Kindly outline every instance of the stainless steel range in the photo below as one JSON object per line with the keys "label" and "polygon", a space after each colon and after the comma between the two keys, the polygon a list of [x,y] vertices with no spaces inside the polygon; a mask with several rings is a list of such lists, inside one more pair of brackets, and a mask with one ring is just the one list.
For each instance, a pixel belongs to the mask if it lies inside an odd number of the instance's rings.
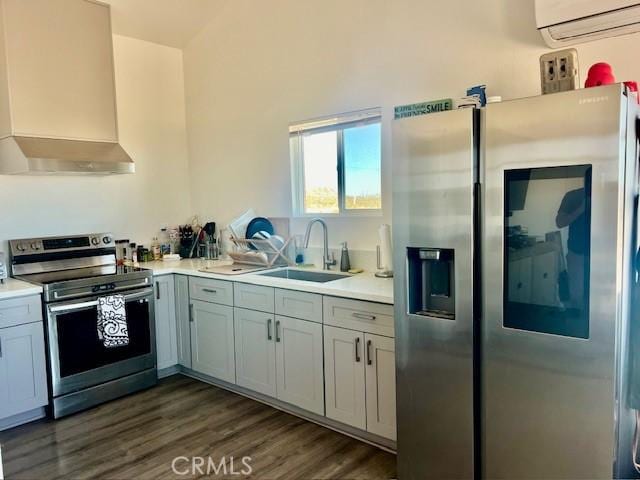
{"label": "stainless steel range", "polygon": [[[50,389],[50,413],[55,419],[153,385],[157,382],[152,271],[144,269],[117,265],[115,244],[110,234],[102,234],[15,240],[10,241],[12,272],[14,277],[43,287],[44,313],[46,324]],[[128,339],[128,345],[108,348],[98,336],[98,301],[100,297],[118,294],[124,296]]]}

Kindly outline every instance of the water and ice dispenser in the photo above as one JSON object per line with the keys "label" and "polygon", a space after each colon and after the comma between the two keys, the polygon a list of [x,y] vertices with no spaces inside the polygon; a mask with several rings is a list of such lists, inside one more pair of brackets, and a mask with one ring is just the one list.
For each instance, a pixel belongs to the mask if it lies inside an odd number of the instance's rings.
{"label": "water and ice dispenser", "polygon": [[449,249],[414,247],[407,248],[408,272],[408,313],[418,315],[455,320],[455,288],[454,249]]}

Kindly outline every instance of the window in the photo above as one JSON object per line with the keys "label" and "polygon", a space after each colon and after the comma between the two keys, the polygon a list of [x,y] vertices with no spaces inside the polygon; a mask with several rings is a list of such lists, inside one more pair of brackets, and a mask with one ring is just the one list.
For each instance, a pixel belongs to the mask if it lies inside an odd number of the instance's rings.
{"label": "window", "polygon": [[290,146],[292,169],[292,183],[294,214],[298,215],[315,214],[332,215],[349,214],[359,214],[380,211],[382,206],[381,195],[381,118],[379,109],[374,109],[296,124],[290,127]]}

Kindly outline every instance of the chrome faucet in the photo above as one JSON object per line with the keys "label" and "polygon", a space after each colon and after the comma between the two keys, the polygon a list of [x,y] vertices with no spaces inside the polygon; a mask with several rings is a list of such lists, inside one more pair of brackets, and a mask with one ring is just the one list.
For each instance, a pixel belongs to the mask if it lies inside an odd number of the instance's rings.
{"label": "chrome faucet", "polygon": [[328,230],[325,221],[320,218],[313,218],[309,223],[306,230],[304,241],[304,248],[308,248],[312,226],[316,223],[320,223],[323,229],[324,240],[323,249],[323,270],[329,270],[331,266],[335,265],[337,263],[333,254],[331,254],[331,258],[329,258],[328,237]]}

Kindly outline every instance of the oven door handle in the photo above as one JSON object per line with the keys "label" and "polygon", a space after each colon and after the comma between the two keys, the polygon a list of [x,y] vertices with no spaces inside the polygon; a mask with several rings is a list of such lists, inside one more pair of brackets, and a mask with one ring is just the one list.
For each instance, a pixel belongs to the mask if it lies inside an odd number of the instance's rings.
{"label": "oven door handle", "polygon": [[[83,302],[64,305],[56,306],[49,306],[48,308],[49,312],[53,313],[57,313],[89,308],[98,305],[98,300]],[[146,289],[148,290],[127,295],[124,295],[125,302],[134,300],[152,295],[153,291],[150,289]]]}
{"label": "oven door handle", "polygon": [[[110,293],[114,293],[123,290],[128,290],[136,288],[146,287],[149,286],[149,281],[145,279],[145,281],[140,283],[131,285],[127,285],[120,287],[116,287],[107,291]],[[73,294],[69,295],[61,294],[57,291],[52,294],[57,302],[63,300],[76,298],[79,296]],[[95,291],[92,293],[100,293],[100,291]]]}

